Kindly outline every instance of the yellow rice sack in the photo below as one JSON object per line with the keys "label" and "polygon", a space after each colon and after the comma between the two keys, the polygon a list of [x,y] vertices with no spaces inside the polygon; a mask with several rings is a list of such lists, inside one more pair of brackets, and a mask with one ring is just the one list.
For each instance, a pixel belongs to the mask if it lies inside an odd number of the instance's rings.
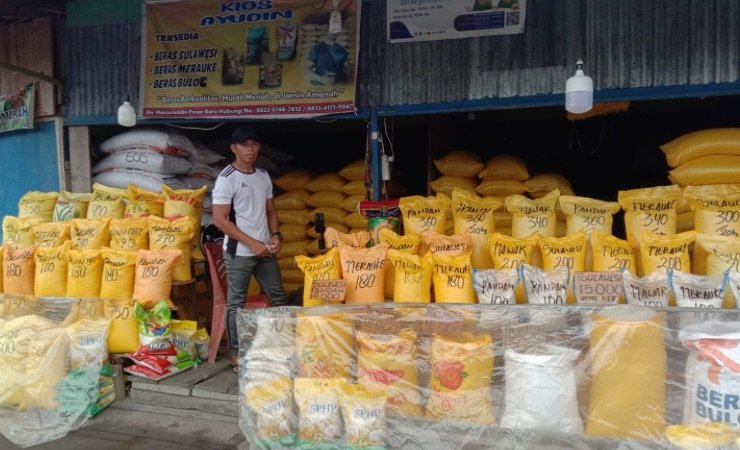
{"label": "yellow rice sack", "polygon": [[[3,245],[4,246],[0,246],[0,261],[4,261],[4,250],[5,246]],[[4,317],[4,304],[1,300],[0,303],[0,317]],[[4,276],[0,276],[0,293],[4,292],[3,287],[3,280]],[[0,266],[0,270],[1,268],[4,272],[4,267]],[[2,329],[2,323],[0,323],[0,329]]]}
{"label": "yellow rice sack", "polygon": [[19,218],[12,216],[5,216],[2,223],[4,243],[16,248],[26,247],[34,244],[35,240],[35,236],[33,231],[33,227],[38,224],[42,223],[40,218]]}
{"label": "yellow rice sack", "polygon": [[293,190],[285,192],[275,197],[274,198],[274,204],[276,209],[282,211],[291,210],[302,210],[306,209],[307,204],[306,202],[311,194],[307,191],[303,189],[298,190]]}
{"label": "yellow rice sack", "polygon": [[465,253],[453,255],[443,254],[433,254],[433,273],[432,278],[436,303],[477,303],[477,296],[474,290],[472,277],[471,252],[469,251]]}
{"label": "yellow rice sack", "polygon": [[[307,253],[307,249],[313,242],[309,240],[301,240],[303,241],[287,242],[282,243],[281,248],[277,255],[279,259],[286,258],[291,258],[299,255],[303,255]],[[317,247],[316,254],[320,253],[319,252]]]}
{"label": "yellow rice sack", "polygon": [[383,267],[387,256],[388,246],[382,243],[370,248],[356,248],[340,245],[339,250],[342,274],[342,278],[346,281],[345,296],[345,303],[350,304],[384,303],[384,292]]}
{"label": "yellow rice sack", "polygon": [[677,213],[676,226],[676,232],[679,233],[692,230],[695,230],[694,218],[694,214],[691,210],[690,211]]}
{"label": "yellow rice sack", "polygon": [[364,181],[350,181],[341,187],[341,192],[349,196],[357,195],[361,195],[366,197],[370,195],[370,189],[369,185],[366,185]]}
{"label": "yellow rice sack", "polygon": [[367,231],[363,231],[355,233],[346,233],[332,226],[326,226],[325,235],[325,239],[327,248],[336,247],[344,245],[356,248],[363,248],[367,247],[370,240],[370,233]]}
{"label": "yellow rice sack", "polygon": [[639,249],[639,240],[644,230],[656,234],[670,235],[676,233],[676,207],[681,197],[681,190],[679,186],[671,185],[622,191],[618,192],[618,201],[625,212],[624,217],[627,241],[635,247]]}
{"label": "yellow rice sack", "polygon": [[543,174],[535,175],[524,182],[528,194],[534,198],[539,198],[551,192],[556,189],[560,190],[561,195],[568,195],[573,196],[575,195],[569,181],[562,175],[555,173],[545,173]]}
{"label": "yellow rice sack", "polygon": [[65,191],[61,191],[56,201],[51,219],[55,222],[61,222],[79,218],[86,218],[91,195],[90,193],[74,193]]}
{"label": "yellow rice sack", "polygon": [[305,189],[305,185],[313,178],[313,174],[307,170],[300,169],[296,170],[290,171],[272,180],[274,184],[284,191],[299,190]]}
{"label": "yellow rice sack", "polygon": [[70,237],[73,249],[90,249],[92,250],[99,249],[104,246],[108,246],[110,242],[110,223],[112,219],[109,216],[96,219],[75,219],[71,220]]}
{"label": "yellow rice sack", "polygon": [[716,128],[696,131],[682,135],[659,147],[665,153],[667,162],[670,167],[676,167],[688,161],[708,155],[740,155],[740,128]]}
{"label": "yellow rice sack", "polygon": [[256,433],[260,441],[270,446],[279,446],[281,442],[293,441],[297,422],[294,411],[293,390],[293,380],[288,377],[279,377],[271,381],[250,387],[245,390],[246,404],[256,412]]}
{"label": "yellow rice sack", "polygon": [[622,240],[611,235],[596,231],[591,234],[590,242],[592,250],[593,260],[593,271],[619,271],[624,269],[636,274],[635,250],[626,240]]}
{"label": "yellow rice sack", "polygon": [[294,396],[299,416],[298,422],[297,443],[299,448],[340,448],[339,442],[343,435],[341,411],[339,401],[339,394],[338,379],[296,378],[294,382]]}
{"label": "yellow rice sack", "polygon": [[163,217],[170,219],[176,219],[182,217],[190,217],[193,225],[193,233],[191,237],[191,247],[190,251],[192,259],[197,260],[206,259],[200,248],[200,232],[202,217],[203,202],[208,186],[203,186],[198,189],[186,189],[174,190],[163,184],[162,190],[165,201],[164,206]]}
{"label": "yellow rice sack", "polygon": [[133,298],[149,309],[162,300],[166,300],[171,309],[175,307],[170,298],[172,286],[174,268],[181,260],[183,255],[181,250],[172,248],[165,248],[156,250],[139,250],[137,256]]}
{"label": "yellow rice sack", "polygon": [[355,340],[353,330],[353,322],[350,316],[342,314],[329,314],[315,315],[305,312],[298,312],[296,316],[295,342],[296,346],[297,368],[297,376],[311,378],[336,378],[349,379],[354,372],[355,354]]}
{"label": "yellow rice sack", "polygon": [[368,230],[368,219],[364,215],[354,212],[347,215],[342,219],[342,223],[350,228],[355,229],[361,229]]}
{"label": "yellow rice sack", "polygon": [[99,249],[86,249],[82,250],[70,249],[67,255],[68,262],[67,269],[67,296],[72,297],[99,297],[102,277],[103,260]]}
{"label": "yellow rice sack", "polygon": [[488,236],[495,231],[495,211],[504,205],[504,199],[493,197],[481,198],[476,195],[456,190],[452,194],[451,207],[454,223],[454,233],[458,235],[466,232],[471,237],[472,256],[471,256],[473,267],[480,269],[492,268],[493,264],[488,247]]}
{"label": "yellow rice sack", "polygon": [[278,220],[279,224],[287,224],[308,225],[313,219],[309,210],[292,211],[294,210],[285,211],[277,210]]}
{"label": "yellow rice sack", "polygon": [[291,224],[279,224],[279,230],[283,237],[283,242],[293,242],[297,241],[306,240],[308,236],[307,232],[310,228],[305,225]]}
{"label": "yellow rice sack", "polygon": [[671,182],[685,186],[692,185],[721,184],[740,183],[740,155],[710,155],[694,159],[682,164],[670,171],[668,177]]}
{"label": "yellow rice sack", "polygon": [[110,241],[108,246],[113,249],[132,251],[149,248],[149,221],[147,216],[135,218],[111,219],[109,227]]}
{"label": "yellow rice sack", "polygon": [[[536,235],[521,239],[512,237],[501,233],[493,233],[489,238],[489,251],[493,261],[494,269],[501,270],[518,270],[522,264],[532,264],[534,254],[537,249],[538,243],[540,236]],[[515,296],[518,303],[523,304],[527,303],[526,293],[520,279],[515,290]]]}
{"label": "yellow rice sack", "polygon": [[338,173],[344,178],[349,181],[364,181],[366,172],[365,164],[365,160],[356,160],[351,163],[344,166]]}
{"label": "yellow rice sack", "polygon": [[565,195],[561,195],[559,199],[560,210],[565,214],[567,223],[566,235],[572,234],[580,230],[589,235],[594,231],[598,231],[607,234],[612,234],[613,215],[620,210],[620,205],[615,202],[608,202],[590,198]]}
{"label": "yellow rice sack", "polygon": [[48,247],[46,248],[57,247],[70,239],[70,222],[49,222],[47,223],[43,223],[33,226],[34,242],[37,247]]}
{"label": "yellow rice sack", "polygon": [[[740,238],[718,236],[702,234],[696,234],[696,244],[694,248],[694,257],[692,261],[692,269],[697,273],[709,276],[721,276],[727,272],[740,272]],[[732,294],[731,289],[727,289],[723,301],[723,308],[732,308],[736,307],[736,300]]]}
{"label": "yellow rice sack", "polygon": [[295,258],[281,258],[283,259],[278,259],[278,264],[282,271],[283,270],[289,270],[298,269],[298,266],[296,261]]}
{"label": "yellow rice sack", "polygon": [[420,235],[423,231],[432,230],[438,233],[443,234],[446,228],[446,213],[450,205],[449,199],[445,196],[438,195],[435,197],[424,197],[420,196],[402,197],[399,201],[399,207],[403,216],[403,226],[405,234],[415,234]]}
{"label": "yellow rice sack", "polygon": [[314,209],[310,211],[309,216],[309,220],[314,223],[316,214],[320,213],[324,215],[324,219],[325,223],[343,223],[343,219],[349,214],[345,210],[335,207],[320,207]]}
{"label": "yellow rice sack", "polygon": [[358,208],[359,202],[365,200],[365,195],[361,195],[355,194],[356,195],[351,195],[347,197],[340,203],[340,207],[345,210],[349,212],[357,212]]}
{"label": "yellow rice sack", "polygon": [[303,272],[304,276],[303,282],[305,287],[303,294],[303,306],[306,307],[323,305],[327,302],[319,299],[311,299],[310,296],[311,287],[313,280],[338,280],[342,278],[342,274],[340,264],[339,250],[334,246],[324,254],[313,258],[301,255],[295,257],[295,261],[299,269]]}
{"label": "yellow rice sack", "polygon": [[550,271],[558,267],[563,267],[567,268],[569,272],[568,281],[567,303],[571,304],[576,303],[576,299],[571,280],[573,279],[575,273],[586,271],[587,238],[584,232],[579,231],[563,238],[551,237],[540,237],[539,244],[542,253],[543,269],[546,271]]}
{"label": "yellow rice sack", "polygon": [[372,389],[359,384],[339,383],[339,389],[341,393],[339,398],[345,431],[344,439],[347,443],[347,447],[352,449],[365,448],[383,448],[386,441],[386,411],[387,393],[382,389]]}
{"label": "yellow rice sack", "polygon": [[281,280],[288,283],[303,283],[304,279],[304,275],[300,270],[294,269],[288,269],[286,270],[282,270],[280,276],[281,274]]}
{"label": "yellow rice sack", "polygon": [[441,158],[433,160],[435,166],[443,175],[450,176],[468,178],[472,178],[477,176],[484,166],[479,156],[474,153],[467,151],[452,151]]}
{"label": "yellow rice sack", "polygon": [[97,183],[92,185],[93,191],[91,195],[86,218],[91,219],[103,218],[107,217],[114,218],[121,218],[124,216],[128,194],[127,190],[107,186]]}
{"label": "yellow rice sack", "polygon": [[[421,242],[421,238],[419,234],[408,233],[403,236],[399,235],[389,228],[382,228],[378,230],[378,242],[387,244],[389,249],[400,251],[410,254],[418,254]],[[394,298],[394,269],[391,261],[387,260],[384,266],[384,295],[386,299]]]}
{"label": "yellow rice sack", "polygon": [[53,213],[59,194],[58,192],[47,192],[29,191],[20,198],[18,205],[18,218],[38,218],[42,222],[51,222],[53,218]]}
{"label": "yellow rice sack", "polygon": [[665,408],[665,392],[667,368],[667,358],[662,325],[664,315],[651,310],[627,305],[618,305],[591,316],[592,328],[590,339],[590,355],[592,376],[590,401],[585,430],[587,435],[609,437],[620,439],[661,440],[666,425]]}
{"label": "yellow rice sack", "polygon": [[110,353],[132,353],[137,351],[139,347],[139,342],[138,321],[135,316],[134,311],[134,301],[130,299],[112,299],[110,298],[105,300],[105,318],[111,321],[107,345]]}
{"label": "yellow rice sack", "polygon": [[34,255],[37,248],[33,245],[16,249],[4,243],[3,258],[3,289],[5,294],[15,294],[34,295],[34,286],[35,262]]}
{"label": "yellow rice sack", "polygon": [[337,173],[326,173],[317,176],[310,180],[310,181],[302,188],[312,192],[327,191],[332,191],[337,192],[341,191],[345,184],[348,182]]}
{"label": "yellow rice sack", "polygon": [[[332,228],[336,231],[347,234],[346,233],[350,232],[350,227],[342,223],[325,223],[326,230]],[[315,226],[312,226],[307,229],[306,233],[307,237],[317,239],[320,237],[320,233],[316,231]],[[326,231],[324,232],[325,241],[327,241],[326,236]],[[365,232],[367,230],[360,230]],[[329,245],[327,242],[327,248]]]}
{"label": "yellow rice sack", "polygon": [[478,177],[483,180],[510,180],[523,181],[529,179],[529,174],[526,165],[522,159],[518,157],[510,155],[496,155],[487,160],[484,168],[478,173]]}
{"label": "yellow rice sack", "polygon": [[125,218],[136,218],[152,216],[162,216],[164,211],[164,198],[161,193],[149,191],[139,187],[133,184],[129,184],[128,189],[128,199],[124,215]]}
{"label": "yellow rice sack", "polygon": [[386,412],[406,417],[422,417],[423,410],[417,366],[416,333],[408,329],[404,329],[397,335],[376,335],[358,331],[357,338],[358,349],[357,358],[357,383],[365,388],[387,392]]}
{"label": "yellow rice sack", "polygon": [[182,253],[182,257],[178,262],[173,271],[173,281],[189,281],[192,279],[191,262],[191,254],[190,250],[194,229],[192,218],[188,216],[175,219],[166,219],[153,216],[148,219],[149,223],[149,250],[157,250],[166,248],[179,249]]}
{"label": "yellow rice sack", "polygon": [[472,252],[471,240],[471,236],[467,233],[449,236],[429,230],[421,233],[422,244],[431,254],[460,254],[468,252]]}
{"label": "yellow rice sack", "polygon": [[444,175],[428,183],[429,187],[435,192],[440,192],[450,196],[453,190],[461,190],[466,192],[475,193],[477,185],[475,178],[466,178]]}
{"label": "yellow rice sack", "polygon": [[556,206],[560,195],[560,191],[556,189],[545,196],[537,199],[529,199],[521,195],[514,195],[507,197],[505,202],[507,211],[512,213],[512,236],[518,238],[524,238],[536,234],[548,237],[552,237],[556,236]]}
{"label": "yellow rice sack", "polygon": [[101,298],[109,298],[119,300],[129,300],[133,297],[133,293],[136,269],[137,252],[133,251],[127,251],[104,247],[101,251],[101,255],[103,262],[103,273],[101,282],[100,295]]}
{"label": "yellow rice sack", "polygon": [[486,196],[506,196],[518,194],[522,194],[526,191],[526,187],[523,182],[515,180],[483,180],[478,185],[475,190],[479,194]]}
{"label": "yellow rice sack", "polygon": [[430,395],[426,410],[426,417],[432,419],[470,422],[487,425],[495,424],[495,415],[493,409],[493,400],[491,396],[491,380],[494,364],[492,337],[488,335],[474,336],[464,332],[461,336],[453,336],[433,335],[430,353]]}
{"label": "yellow rice sack", "polygon": [[719,184],[717,185],[693,186],[684,187],[683,194],[694,213],[694,228],[698,233],[740,237],[740,185],[733,185]]}
{"label": "yellow rice sack", "polygon": [[328,206],[335,207],[342,204],[341,203],[347,196],[341,192],[329,191],[319,191],[312,194],[308,198],[305,202],[308,206],[316,208],[317,207]]}
{"label": "yellow rice sack", "polygon": [[648,275],[658,270],[664,269],[669,270],[678,270],[691,273],[689,248],[695,239],[695,231],[683,232],[685,233],[664,236],[643,232],[640,244],[640,255],[642,267],[642,273],[637,275],[643,276]]}
{"label": "yellow rice sack", "polygon": [[53,296],[62,297],[66,295],[67,287],[68,263],[67,257],[70,247],[69,241],[65,241],[62,245],[55,247],[47,248],[41,247],[37,248],[34,255],[35,263],[34,290],[34,295],[39,296]]}
{"label": "yellow rice sack", "polygon": [[394,274],[393,278],[394,282],[392,295],[387,297],[392,299],[397,303],[430,303],[431,299],[431,292],[433,261],[431,252],[421,256],[392,249],[388,251],[388,258],[392,264]]}

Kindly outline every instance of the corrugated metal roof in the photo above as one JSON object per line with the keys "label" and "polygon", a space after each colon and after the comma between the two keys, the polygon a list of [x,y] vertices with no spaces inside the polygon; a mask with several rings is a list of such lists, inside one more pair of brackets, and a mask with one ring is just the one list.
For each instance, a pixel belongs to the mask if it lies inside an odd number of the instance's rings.
{"label": "corrugated metal roof", "polygon": [[[573,74],[576,58],[583,57],[586,71],[594,80],[596,90],[732,83],[740,81],[740,0],[557,0],[528,0],[524,34],[399,44],[386,44],[386,2],[381,0],[363,1],[362,33],[359,72],[358,104],[362,107],[436,103],[563,93],[566,78]],[[67,117],[113,115],[123,97],[129,93],[138,105],[139,23],[67,28]]]}

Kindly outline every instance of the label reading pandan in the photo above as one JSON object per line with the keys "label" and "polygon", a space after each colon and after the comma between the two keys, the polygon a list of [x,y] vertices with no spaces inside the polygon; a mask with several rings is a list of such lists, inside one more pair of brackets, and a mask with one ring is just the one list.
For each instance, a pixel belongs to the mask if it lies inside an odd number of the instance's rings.
{"label": "label reading pandan", "polygon": [[493,269],[483,270],[473,270],[473,281],[479,304],[501,305],[516,304],[515,289],[519,282],[519,273],[515,270],[497,270]]}
{"label": "label reading pandan", "polygon": [[668,297],[669,293],[668,276],[666,271],[658,271],[641,278],[625,270],[622,274],[624,296],[628,304],[650,307],[664,307],[668,306]]}
{"label": "label reading pandan", "polygon": [[558,267],[550,271],[545,271],[528,264],[521,265],[521,274],[525,287],[529,304],[550,305],[563,305],[567,296],[569,273],[568,269],[564,267]]}

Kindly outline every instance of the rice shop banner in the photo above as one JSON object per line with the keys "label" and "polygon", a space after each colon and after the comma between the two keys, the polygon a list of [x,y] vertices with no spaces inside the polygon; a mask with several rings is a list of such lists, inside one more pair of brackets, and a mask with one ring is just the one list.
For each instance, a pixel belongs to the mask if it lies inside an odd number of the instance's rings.
{"label": "rice shop banner", "polygon": [[450,39],[490,35],[516,34],[523,33],[527,0],[387,0],[387,31],[388,41],[393,43]]}
{"label": "rice shop banner", "polygon": [[150,1],[144,2],[143,29],[147,31],[142,43],[141,115],[145,118],[228,118],[253,116],[269,118],[309,117],[355,111],[356,74],[358,49],[359,0],[322,1],[288,0],[227,1],[219,0]]}

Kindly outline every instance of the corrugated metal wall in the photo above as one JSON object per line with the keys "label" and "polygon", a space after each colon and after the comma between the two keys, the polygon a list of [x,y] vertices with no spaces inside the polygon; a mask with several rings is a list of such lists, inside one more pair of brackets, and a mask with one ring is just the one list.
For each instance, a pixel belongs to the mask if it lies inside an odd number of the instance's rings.
{"label": "corrugated metal wall", "polygon": [[[659,99],[661,87],[681,85],[706,85],[740,82],[740,0],[528,0],[525,34],[400,44],[386,44],[386,2],[382,0],[365,0],[363,6],[360,71],[358,101],[359,107],[380,107],[390,105],[410,105],[563,93],[565,79],[573,73],[576,58],[581,57],[586,61],[586,73],[593,77],[596,89],[657,88],[653,95]],[[124,95],[129,94],[138,105],[138,78],[141,24],[128,22],[101,26],[68,27],[66,62],[67,100],[65,116],[113,116]]]}

